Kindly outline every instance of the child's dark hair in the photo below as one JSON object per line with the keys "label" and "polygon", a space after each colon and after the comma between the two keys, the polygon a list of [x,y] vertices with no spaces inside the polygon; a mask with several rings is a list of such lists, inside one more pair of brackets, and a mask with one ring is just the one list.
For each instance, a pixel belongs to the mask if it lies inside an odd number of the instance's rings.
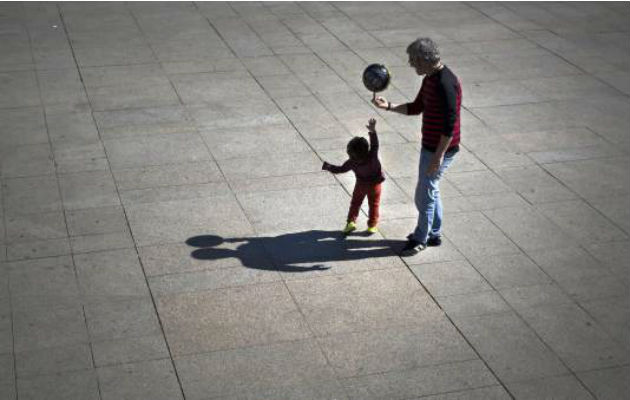
{"label": "child's dark hair", "polygon": [[349,142],[347,146],[347,152],[350,158],[354,161],[364,161],[367,157],[369,150],[369,145],[368,140],[363,137],[353,137]]}

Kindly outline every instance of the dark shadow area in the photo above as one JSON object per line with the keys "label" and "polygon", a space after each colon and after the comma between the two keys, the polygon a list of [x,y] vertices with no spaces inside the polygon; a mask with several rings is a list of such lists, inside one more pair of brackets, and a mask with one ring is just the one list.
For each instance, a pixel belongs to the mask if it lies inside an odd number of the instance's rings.
{"label": "dark shadow area", "polygon": [[[361,238],[368,235],[364,233],[358,233],[347,236],[338,231],[309,230],[302,232],[293,233],[270,237],[248,237],[226,238],[215,235],[204,235],[192,237],[186,240],[186,244],[192,247],[198,247],[190,254],[193,258],[201,260],[216,260],[224,258],[238,258],[244,266],[249,268],[287,272],[303,272],[329,269],[326,263],[345,260],[355,260],[394,256],[406,242],[402,240],[373,239]],[[216,247],[228,243],[238,244],[232,248]]]}

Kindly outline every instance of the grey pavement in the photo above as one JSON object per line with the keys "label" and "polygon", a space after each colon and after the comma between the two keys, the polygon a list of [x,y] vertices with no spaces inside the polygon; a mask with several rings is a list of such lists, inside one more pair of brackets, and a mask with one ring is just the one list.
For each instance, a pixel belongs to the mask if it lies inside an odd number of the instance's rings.
{"label": "grey pavement", "polygon": [[[630,88],[630,9],[625,2],[388,3],[383,2],[33,3],[0,3],[0,399],[120,400],[335,399],[355,400],[522,399],[630,399]],[[421,81],[407,65],[405,46],[419,36],[431,36],[441,47],[443,60],[463,80],[462,149],[441,184],[446,213],[443,245],[402,260],[397,254],[417,215],[413,201],[419,154],[419,119],[375,110],[360,78],[365,65],[384,62],[393,73],[392,85],[382,94],[396,103],[413,99]],[[346,141],[363,134],[369,117],[376,117],[382,145],[380,155],[386,173],[379,235],[341,237],[354,180],[351,174],[334,176],[320,170],[322,161],[343,162]],[[366,222],[365,212],[358,221],[362,232]]]}

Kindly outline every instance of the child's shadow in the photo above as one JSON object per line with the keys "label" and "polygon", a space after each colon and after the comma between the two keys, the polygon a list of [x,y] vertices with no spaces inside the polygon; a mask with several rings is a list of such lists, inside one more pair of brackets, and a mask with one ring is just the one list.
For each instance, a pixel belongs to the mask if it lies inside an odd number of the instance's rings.
{"label": "child's shadow", "polygon": [[[199,248],[191,252],[191,256],[196,259],[205,260],[216,260],[226,258],[238,258],[242,265],[249,268],[287,272],[304,272],[314,270],[323,270],[331,268],[325,263],[346,260],[356,260],[380,257],[396,256],[395,250],[403,245],[405,241],[395,240],[361,238],[357,235],[345,236],[338,231],[312,230],[269,237],[254,237],[224,238],[214,235],[205,235],[192,237],[186,240],[187,245]],[[233,248],[224,248],[216,246],[231,243],[242,243]]]}

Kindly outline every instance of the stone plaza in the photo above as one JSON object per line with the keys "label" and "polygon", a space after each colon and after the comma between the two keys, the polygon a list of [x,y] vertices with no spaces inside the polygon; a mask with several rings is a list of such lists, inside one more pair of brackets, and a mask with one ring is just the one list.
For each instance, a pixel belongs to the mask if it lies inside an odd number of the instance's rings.
{"label": "stone plaza", "polygon": [[[0,400],[464,400],[622,400],[630,398],[630,6],[625,2],[195,2],[116,2],[74,3],[0,2]],[[463,82],[462,147],[440,185],[445,210],[443,244],[402,259],[398,253],[418,219],[414,201],[420,145],[420,119],[375,109],[360,77],[367,64],[384,63],[393,75],[390,87],[380,94],[397,103],[413,101],[423,79],[409,66],[405,47],[418,37],[432,37],[440,47],[442,59]],[[378,234],[366,235],[366,203],[354,234],[342,236],[355,178],[352,173],[334,175],[321,170],[323,161],[340,164],[346,159],[346,143],[354,136],[367,136],[366,122],[376,117],[385,176]]]}

